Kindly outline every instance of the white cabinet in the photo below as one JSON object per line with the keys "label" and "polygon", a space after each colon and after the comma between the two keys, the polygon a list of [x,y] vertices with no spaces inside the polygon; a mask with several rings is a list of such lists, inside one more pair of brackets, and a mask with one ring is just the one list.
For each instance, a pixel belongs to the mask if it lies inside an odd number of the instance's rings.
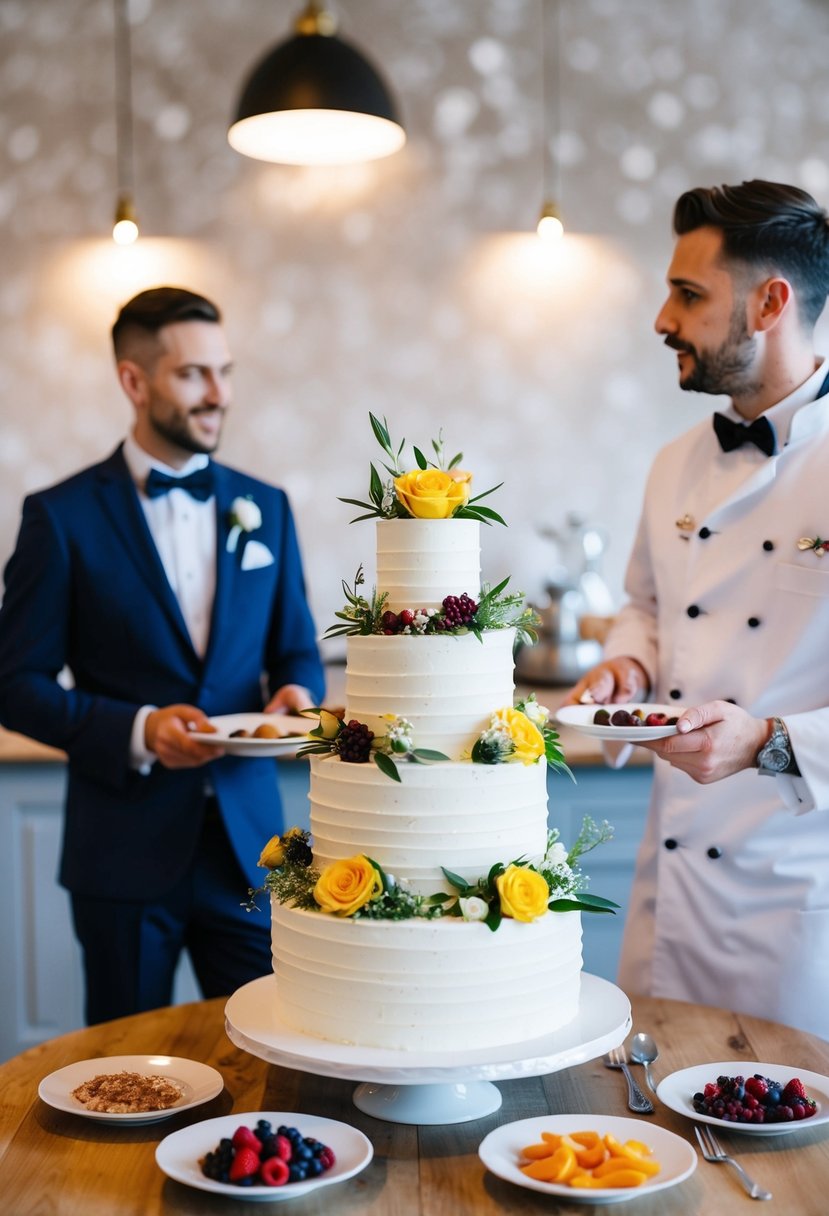
{"label": "white cabinet", "polygon": [[[0,914],[4,928],[0,950],[0,1062],[36,1043],[83,1026],[83,989],[80,951],[72,930],[69,897],[56,881],[61,836],[65,779],[64,765],[57,763],[9,763],[0,765]],[[549,824],[560,828],[562,841],[568,846],[575,838],[585,814],[614,824],[615,840],[587,856],[584,868],[591,878],[590,889],[621,904],[617,915],[584,915],[584,969],[594,974],[614,980],[637,843],[642,833],[651,777],[650,767],[638,767],[616,772],[592,765],[575,768],[576,785],[563,776],[548,774]],[[308,826],[308,765],[301,761],[279,764],[279,779],[283,797],[285,826]],[[198,989],[186,956],[176,977],[174,1003],[199,999]]]}

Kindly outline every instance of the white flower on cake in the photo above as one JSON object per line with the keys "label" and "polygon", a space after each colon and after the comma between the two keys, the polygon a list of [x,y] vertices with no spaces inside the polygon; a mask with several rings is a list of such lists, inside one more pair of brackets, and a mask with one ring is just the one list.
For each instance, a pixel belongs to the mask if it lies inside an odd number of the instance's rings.
{"label": "white flower on cake", "polygon": [[249,533],[261,527],[262,523],[262,517],[260,509],[250,496],[244,497],[234,498],[229,511],[228,519],[231,526],[227,541],[227,552],[231,553],[235,552],[241,533]]}
{"label": "white flower on cake", "polygon": [[549,716],[549,711],[547,707],[540,705],[536,699],[536,695],[532,693],[523,700],[522,705],[522,710],[532,723],[541,729],[548,720]]}
{"label": "white flower on cake", "polygon": [[489,905],[482,898],[475,896],[468,897],[459,897],[458,903],[463,920],[468,922],[485,921],[489,913]]}

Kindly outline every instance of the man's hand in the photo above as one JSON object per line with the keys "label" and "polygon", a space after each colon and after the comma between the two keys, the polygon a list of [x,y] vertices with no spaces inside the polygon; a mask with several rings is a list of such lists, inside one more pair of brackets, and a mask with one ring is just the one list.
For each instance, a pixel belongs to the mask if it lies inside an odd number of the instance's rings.
{"label": "man's hand", "polygon": [[152,711],[148,716],[145,725],[145,741],[147,748],[155,754],[162,765],[172,769],[198,767],[225,754],[222,748],[199,743],[191,738],[191,731],[209,727],[209,720],[200,708],[185,704],[176,704]]}
{"label": "man's hand", "polygon": [[289,684],[279,688],[264,709],[264,713],[298,713],[302,710],[316,707],[308,690],[301,686],[294,684]]}
{"label": "man's hand", "polygon": [[754,718],[742,709],[728,702],[714,701],[684,710],[677,723],[677,734],[662,739],[639,743],[689,775],[696,783],[709,784],[756,765],[757,753],[771,735],[769,720]]}
{"label": "man's hand", "polygon": [[641,699],[646,695],[649,684],[647,673],[637,660],[629,657],[619,657],[604,661],[593,668],[572,688],[565,699],[564,704],[580,703],[585,693],[590,693],[590,699],[597,704],[618,703],[630,702],[636,699]]}

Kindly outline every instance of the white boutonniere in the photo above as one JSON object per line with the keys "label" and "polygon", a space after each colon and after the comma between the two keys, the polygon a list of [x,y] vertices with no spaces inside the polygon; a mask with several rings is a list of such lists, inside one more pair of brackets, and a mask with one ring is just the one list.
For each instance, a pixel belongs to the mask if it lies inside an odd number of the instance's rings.
{"label": "white boutonniere", "polygon": [[236,550],[241,532],[249,533],[259,528],[262,523],[262,517],[260,509],[250,496],[234,498],[230,508],[229,515],[230,530],[227,542],[227,552],[232,553]]}

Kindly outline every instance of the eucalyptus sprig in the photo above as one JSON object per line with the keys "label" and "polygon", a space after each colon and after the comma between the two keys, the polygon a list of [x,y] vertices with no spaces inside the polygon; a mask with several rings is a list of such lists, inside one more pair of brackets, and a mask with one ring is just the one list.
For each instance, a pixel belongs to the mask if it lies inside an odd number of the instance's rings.
{"label": "eucalyptus sprig", "polygon": [[358,568],[352,588],[342,579],[342,586],[346,601],[344,608],[334,614],[342,623],[330,626],[325,632],[325,637],[356,635],[366,636],[379,631],[379,622],[382,616],[388,596],[387,592],[378,593],[376,587],[373,588],[370,602],[358,590],[365,582],[362,563]]}
{"label": "eucalyptus sprig", "polygon": [[480,638],[483,630],[507,628],[516,628],[515,645],[533,645],[537,640],[537,628],[539,624],[539,617],[533,609],[525,605],[523,592],[512,592],[505,595],[501,594],[510,582],[509,576],[493,587],[483,582],[474,619],[470,629]]}
{"label": "eucalyptus sprig", "polygon": [[[382,465],[390,479],[384,480],[373,463],[370,464],[369,501],[341,497],[339,501],[358,507],[363,513],[349,522],[356,522],[370,518],[412,518],[396,495],[393,482],[407,471],[401,464],[401,456],[406,443],[405,438],[396,447],[391,438],[386,417],[382,421],[369,412],[372,430],[386,458]],[[502,517],[489,507],[481,505],[482,500],[499,489],[503,482],[473,497],[453,512],[452,519],[474,519],[487,524],[496,522],[506,526]],[[430,460],[419,447],[412,445],[415,463],[421,471],[430,467],[449,472],[458,466],[464,455],[460,451],[447,461],[444,451],[443,433],[441,429],[437,440],[432,439],[431,444],[436,460]]]}

